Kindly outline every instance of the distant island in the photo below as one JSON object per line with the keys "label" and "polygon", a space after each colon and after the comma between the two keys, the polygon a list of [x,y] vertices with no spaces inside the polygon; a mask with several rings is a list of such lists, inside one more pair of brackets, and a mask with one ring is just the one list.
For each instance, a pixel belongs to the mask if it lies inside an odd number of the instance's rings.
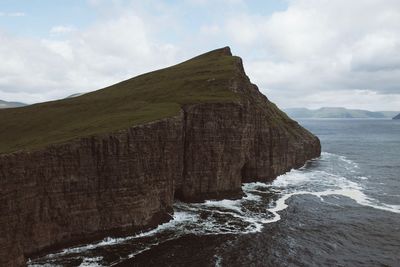
{"label": "distant island", "polygon": [[1,100],[0,101],[0,109],[9,108],[19,107],[26,106],[27,104],[19,102],[9,102]]}
{"label": "distant island", "polygon": [[394,117],[392,118],[395,120],[400,120],[400,113]]}
{"label": "distant island", "polygon": [[[20,102],[10,102],[2,100],[0,100],[0,109],[11,108],[13,108],[27,106],[28,104]],[[82,95],[85,93],[77,93],[70,95],[64,98],[67,98],[65,99],[77,97]]]}
{"label": "distant island", "polygon": [[318,109],[312,110],[314,109],[300,108],[289,108],[284,110],[290,117],[295,118],[391,118],[400,112],[396,111],[373,111],[354,109],[349,109],[341,107],[323,107]]}

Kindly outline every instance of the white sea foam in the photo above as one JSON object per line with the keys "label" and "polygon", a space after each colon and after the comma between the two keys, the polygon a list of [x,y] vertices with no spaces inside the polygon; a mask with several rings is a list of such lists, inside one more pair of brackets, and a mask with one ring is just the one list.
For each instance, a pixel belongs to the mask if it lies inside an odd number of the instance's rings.
{"label": "white sea foam", "polygon": [[93,258],[84,258],[82,262],[79,266],[80,267],[101,267],[104,266],[99,263],[103,258],[104,257],[95,257]]}
{"label": "white sea foam", "polygon": [[[392,205],[383,203],[366,195],[363,191],[363,187],[356,182],[352,181],[345,177],[340,175],[331,173],[324,171],[314,171],[308,172],[300,170],[293,170],[290,172],[280,176],[271,184],[274,186],[284,188],[281,198],[276,201],[276,206],[273,208],[268,210],[276,215],[277,219],[273,221],[278,221],[280,217],[277,212],[287,208],[286,200],[295,195],[303,195],[308,194],[317,196],[323,200],[323,196],[328,196],[337,195],[347,197],[361,205],[396,213],[400,213],[400,205]],[[328,152],[323,152],[321,156],[321,160],[328,160],[335,157],[341,161],[352,167],[354,172],[359,168],[357,164],[343,156],[339,156]],[[306,188],[321,187],[330,188],[322,191],[317,190],[315,191],[310,190],[302,191],[296,191],[298,185],[307,185]],[[363,180],[368,180],[368,177],[362,176],[355,176],[356,179]],[[287,190],[289,186],[295,188],[294,192]]]}
{"label": "white sea foam", "polygon": [[234,200],[224,199],[226,200],[214,201],[207,201],[203,204],[201,205],[203,206],[218,207],[231,210],[234,210],[240,213],[241,212],[241,208],[240,206],[241,200]]}
{"label": "white sea foam", "polygon": [[[391,205],[380,202],[374,199],[367,197],[360,189],[342,188],[344,189],[333,190],[329,190],[318,192],[306,191],[302,191],[291,193],[286,194],[276,201],[276,205],[273,209],[267,209],[275,214],[279,211],[285,210],[288,206],[285,202],[291,197],[297,195],[313,195],[323,199],[324,196],[330,196],[335,195],[347,197],[353,200],[359,204],[359,205],[371,207],[376,209],[383,210],[395,213],[400,213],[400,205]],[[278,215],[278,219],[274,220],[274,222],[280,219],[279,213]]]}
{"label": "white sea foam", "polygon": [[215,261],[215,267],[221,267],[222,265],[222,257],[218,255],[214,255]]}
{"label": "white sea foam", "polygon": [[[136,235],[120,238],[113,238],[109,237],[105,238],[99,242],[85,245],[76,247],[67,248],[59,252],[46,255],[46,256],[41,259],[50,259],[59,257],[65,255],[72,254],[76,254],[102,247],[110,246],[123,243],[132,240],[155,235],[160,232],[167,229],[171,229],[178,224],[190,221],[192,222],[196,220],[196,215],[183,212],[175,212],[173,216],[173,220],[160,225],[152,230],[136,234]],[[84,260],[91,261],[99,258],[84,258]],[[37,266],[35,265],[27,265],[32,266]],[[81,265],[84,266],[90,266],[88,265]]]}

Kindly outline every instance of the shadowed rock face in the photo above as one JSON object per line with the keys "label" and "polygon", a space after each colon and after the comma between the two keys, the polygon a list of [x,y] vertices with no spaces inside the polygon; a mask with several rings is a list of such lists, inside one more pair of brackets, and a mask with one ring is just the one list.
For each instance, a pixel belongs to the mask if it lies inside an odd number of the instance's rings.
{"label": "shadowed rock face", "polygon": [[[239,101],[192,104],[185,104],[178,115],[111,133],[85,137],[60,144],[54,144],[31,152],[23,151],[0,155],[0,266],[23,266],[28,257],[47,250],[110,235],[130,233],[151,227],[170,219],[174,198],[186,201],[200,201],[212,198],[233,198],[242,196],[241,186],[242,182],[269,181],[291,169],[301,167],[307,160],[320,155],[320,144],[317,138],[285,115],[264,97],[255,85],[251,84],[243,69],[242,62],[238,57],[235,71],[230,81],[229,89],[239,96]],[[229,48],[214,51],[215,56],[231,55]]]}
{"label": "shadowed rock face", "polygon": [[400,120],[400,114],[396,115],[398,116],[393,117],[394,120]]}
{"label": "shadowed rock face", "polygon": [[121,234],[153,226],[170,218],[174,189],[174,177],[182,172],[181,122],[179,118],[173,118],[133,128],[110,135],[84,138],[66,144],[53,146],[32,153],[22,152],[0,156],[1,209],[0,224],[0,266],[24,265],[25,261],[23,255],[29,255],[54,245],[64,245],[70,242],[77,242],[100,237],[105,234]]}

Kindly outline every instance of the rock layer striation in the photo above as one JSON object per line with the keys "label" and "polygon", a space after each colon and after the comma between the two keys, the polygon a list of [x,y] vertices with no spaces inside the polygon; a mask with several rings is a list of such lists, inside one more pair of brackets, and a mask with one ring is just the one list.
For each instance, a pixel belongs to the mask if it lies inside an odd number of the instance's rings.
{"label": "rock layer striation", "polygon": [[[245,182],[270,181],[293,168],[299,168],[308,160],[320,155],[320,142],[317,138],[288,117],[264,96],[245,74],[240,58],[236,58],[234,69],[226,89],[237,95],[236,100],[221,102],[185,103],[175,116],[122,129],[108,133],[95,134],[60,143],[56,143],[32,150],[24,150],[0,154],[0,266],[23,266],[28,258],[44,251],[91,239],[97,239],[108,235],[125,234],[155,226],[170,219],[174,198],[186,201],[202,201],[206,199],[236,198],[242,195],[241,185]],[[232,57],[228,47],[211,52],[214,57]],[[212,77],[206,81],[211,83],[216,82]]]}

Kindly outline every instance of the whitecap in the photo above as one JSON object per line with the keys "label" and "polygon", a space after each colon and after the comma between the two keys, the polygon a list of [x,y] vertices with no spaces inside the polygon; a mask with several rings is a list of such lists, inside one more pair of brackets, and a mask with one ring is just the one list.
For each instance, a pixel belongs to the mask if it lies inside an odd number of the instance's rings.
{"label": "whitecap", "polygon": [[82,262],[79,266],[80,267],[101,267],[104,266],[99,263],[103,258],[104,257],[95,257],[93,258],[84,258]]}

